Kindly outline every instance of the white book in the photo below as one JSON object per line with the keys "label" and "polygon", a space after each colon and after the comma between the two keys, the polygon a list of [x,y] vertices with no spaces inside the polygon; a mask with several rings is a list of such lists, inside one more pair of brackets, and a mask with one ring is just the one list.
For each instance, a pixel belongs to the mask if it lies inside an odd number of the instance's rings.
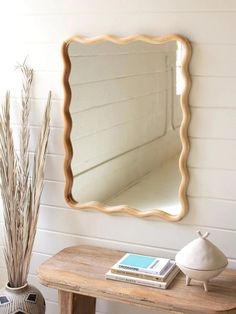
{"label": "white book", "polygon": [[136,277],[118,274],[114,273],[109,270],[106,274],[105,277],[106,279],[120,281],[135,284],[163,289],[167,289],[169,285],[173,280],[175,278],[179,271],[179,268],[176,266],[166,279],[167,280],[163,282],[161,281],[150,280]]}
{"label": "white book", "polygon": [[148,274],[157,275],[163,275],[168,268],[169,268],[171,261],[170,259],[153,257],[151,256],[139,255],[137,254],[127,253],[114,265],[112,267],[113,270],[118,269],[116,270],[123,269],[121,270],[140,272]]}
{"label": "white book", "polygon": [[158,275],[140,271],[118,268],[113,266],[111,268],[111,272],[123,275],[131,276],[136,277],[153,280],[160,281],[165,281],[165,280],[171,271],[175,268],[176,264],[175,261],[171,260],[169,265],[167,269],[163,273]]}

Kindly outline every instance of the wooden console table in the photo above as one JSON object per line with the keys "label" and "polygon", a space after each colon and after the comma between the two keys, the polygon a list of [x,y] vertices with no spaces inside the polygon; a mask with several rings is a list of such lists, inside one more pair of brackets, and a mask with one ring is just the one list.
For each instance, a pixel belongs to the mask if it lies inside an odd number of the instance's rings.
{"label": "wooden console table", "polygon": [[41,265],[38,270],[38,275],[39,279],[42,284],[59,290],[60,314],[95,314],[96,298],[102,298],[107,300],[131,304],[157,310],[164,310],[177,313],[195,313],[199,314],[216,313],[236,313],[236,270],[226,270],[219,276],[211,281],[209,285],[209,293],[204,292],[203,287],[194,282],[188,287],[185,286],[185,279],[183,274],[178,274],[176,278],[167,290],[145,287],[137,285],[108,280],[105,279],[105,274],[116,261],[123,256],[124,252],[101,248],[88,246],[78,246],[64,249]]}

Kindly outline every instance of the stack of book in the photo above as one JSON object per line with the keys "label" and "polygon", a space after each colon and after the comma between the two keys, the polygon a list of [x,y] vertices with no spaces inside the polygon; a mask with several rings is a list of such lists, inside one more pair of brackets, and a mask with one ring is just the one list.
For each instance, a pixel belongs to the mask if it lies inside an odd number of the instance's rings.
{"label": "stack of book", "polygon": [[141,285],[166,289],[176,276],[180,270],[176,265],[175,261],[168,259],[127,253],[116,263],[115,263],[105,275],[106,279],[121,281]]}

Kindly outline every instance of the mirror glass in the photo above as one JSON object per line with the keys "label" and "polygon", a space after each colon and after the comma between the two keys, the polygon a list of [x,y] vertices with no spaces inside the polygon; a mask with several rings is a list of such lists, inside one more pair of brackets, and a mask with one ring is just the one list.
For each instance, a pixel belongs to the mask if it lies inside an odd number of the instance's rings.
{"label": "mirror glass", "polygon": [[179,168],[179,159],[182,148],[180,137],[180,127],[183,116],[180,103],[180,99],[184,84],[181,68],[183,56],[183,45],[178,41],[172,41],[162,44],[152,44],[141,40],[126,44],[118,44],[110,42],[105,42],[94,44],[85,44],[77,42],[70,42],[68,50],[71,66],[69,81],[71,92],[70,114],[72,119],[72,128],[70,136],[73,149],[73,155],[71,166],[73,176],[72,197],[81,204],[92,201],[98,201],[110,206],[123,204],[142,211],[159,209],[171,214],[176,215],[180,211],[179,190],[181,179]]}

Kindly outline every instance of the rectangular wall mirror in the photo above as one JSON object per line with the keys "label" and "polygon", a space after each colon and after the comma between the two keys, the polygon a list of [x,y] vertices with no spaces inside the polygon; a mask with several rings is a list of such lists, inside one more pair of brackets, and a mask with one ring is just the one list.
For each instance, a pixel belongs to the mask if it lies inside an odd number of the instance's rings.
{"label": "rectangular wall mirror", "polygon": [[86,38],[78,36],[69,39],[63,44],[64,74],[63,78],[65,95],[64,106],[65,129],[64,133],[65,153],[65,173],[66,179],[65,198],[70,206],[79,209],[96,209],[107,213],[122,212],[140,217],[155,216],[174,221],[183,218],[188,210],[186,192],[188,181],[187,160],[189,148],[187,132],[190,117],[188,99],[190,84],[188,68],[191,52],[190,43],[180,35],[171,35],[158,38],[140,35],[123,38],[111,36],[103,36],[96,38]]}

